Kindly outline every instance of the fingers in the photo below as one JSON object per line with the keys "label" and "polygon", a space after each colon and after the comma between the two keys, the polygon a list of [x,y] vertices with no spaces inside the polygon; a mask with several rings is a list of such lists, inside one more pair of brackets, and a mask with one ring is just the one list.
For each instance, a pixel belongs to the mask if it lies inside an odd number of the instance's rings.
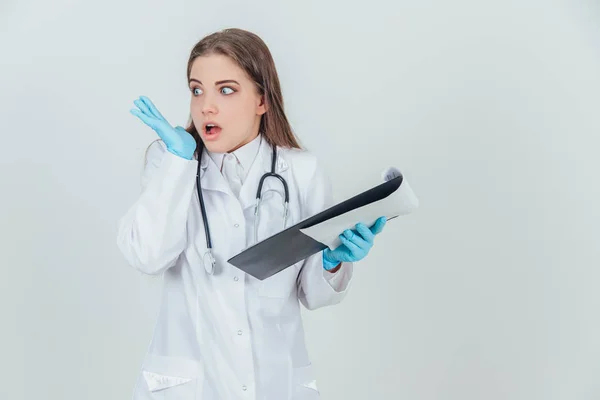
{"label": "fingers", "polygon": [[162,119],[166,121],[166,120],[158,110],[156,107],[148,97],[144,96],[140,96],[140,98],[149,109],[152,114],[157,118]]}
{"label": "fingers", "polygon": [[342,243],[342,245],[333,250],[328,250],[327,255],[328,259],[332,260],[332,262],[339,261],[343,260],[345,258],[344,255],[345,246]]}
{"label": "fingers", "polygon": [[140,99],[136,99],[133,103],[145,114],[150,117],[156,118],[156,117],[151,111],[149,107]]}
{"label": "fingers", "polygon": [[327,248],[323,251],[323,255],[324,261],[330,264],[334,264],[336,265],[340,262],[339,259],[339,254],[336,254],[335,251],[328,248]]}
{"label": "fingers", "polygon": [[386,225],[387,219],[386,217],[380,217],[369,230],[375,235],[381,233],[385,225]]}
{"label": "fingers", "polygon": [[147,115],[141,111],[137,109],[133,109],[129,111],[131,112],[130,113],[139,118],[147,125],[151,128],[155,130],[157,129],[157,120],[153,117]]}
{"label": "fingers", "polygon": [[386,217],[381,217],[369,229],[365,224],[361,223],[356,224],[356,232],[350,229],[346,229],[339,237],[342,245],[329,253],[331,257],[341,261],[356,261],[360,260],[366,256],[373,245],[375,235],[381,232],[387,221]]}
{"label": "fingers", "polygon": [[360,247],[351,240],[346,238],[344,235],[340,235],[340,239],[343,245],[345,245],[348,249],[354,258],[356,258],[363,253]]}
{"label": "fingers", "polygon": [[356,225],[356,229],[359,234],[368,242],[371,244],[374,242],[374,238],[375,236],[372,232],[365,224],[361,223],[360,223]]}
{"label": "fingers", "polygon": [[131,109],[130,112],[134,115],[141,119],[144,123],[159,133],[159,135],[162,138],[160,131],[160,127],[166,122],[160,113],[156,110],[152,112],[153,103],[145,96],[141,96],[133,102],[139,109]]}
{"label": "fingers", "polygon": [[338,236],[341,242],[343,243],[334,249],[329,251],[331,258],[341,261],[348,261],[348,256],[353,256],[355,252],[360,250],[357,245],[350,240],[345,237],[345,232]]}
{"label": "fingers", "polygon": [[359,248],[363,249],[367,249],[371,247],[371,245],[368,240],[364,239],[360,233],[355,233],[351,230],[347,229],[347,230],[343,232],[344,237],[354,244]]}

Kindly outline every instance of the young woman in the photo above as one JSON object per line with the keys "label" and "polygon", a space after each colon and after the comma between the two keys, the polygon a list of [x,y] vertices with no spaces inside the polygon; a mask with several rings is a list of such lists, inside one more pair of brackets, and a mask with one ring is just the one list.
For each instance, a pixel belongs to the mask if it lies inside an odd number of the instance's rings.
{"label": "young woman", "polygon": [[[146,274],[164,274],[162,303],[153,337],[134,390],[134,399],[222,400],[230,399],[282,400],[319,398],[315,377],[305,345],[300,304],[310,310],[340,302],[347,293],[352,276],[353,263],[367,256],[375,237],[386,225],[383,216],[371,228],[361,224],[340,234],[342,245],[334,250],[326,249],[262,281],[244,273],[226,261],[241,250],[329,207],[332,203],[330,182],[314,156],[300,147],[286,118],[279,81],[272,57],[265,43],[255,34],[237,29],[228,29],[207,36],[195,45],[188,60],[187,75],[191,97],[189,126],[173,128],[147,97],[140,96],[131,112],[158,134],[159,138],[148,147],[142,182],[142,194],[119,222],[118,244],[128,263]],[[255,213],[256,193],[261,176],[272,171],[284,179],[270,177],[264,180],[258,217]],[[287,187],[289,203],[284,205],[284,180]]]}

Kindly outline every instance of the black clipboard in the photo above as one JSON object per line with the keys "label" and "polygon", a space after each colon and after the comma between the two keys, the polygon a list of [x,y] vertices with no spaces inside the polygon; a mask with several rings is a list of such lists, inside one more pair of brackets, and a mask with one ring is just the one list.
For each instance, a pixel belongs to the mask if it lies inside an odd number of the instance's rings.
{"label": "black clipboard", "polygon": [[324,250],[327,246],[304,234],[299,230],[307,228],[382,199],[386,198],[397,190],[403,182],[403,175],[398,172],[398,176],[335,205],[284,230],[249,247],[228,260],[228,262],[243,271],[260,280],[265,279],[312,255]]}

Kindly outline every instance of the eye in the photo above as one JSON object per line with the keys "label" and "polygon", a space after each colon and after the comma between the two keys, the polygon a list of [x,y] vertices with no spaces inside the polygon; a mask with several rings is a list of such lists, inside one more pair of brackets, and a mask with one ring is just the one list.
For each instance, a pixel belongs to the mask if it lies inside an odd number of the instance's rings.
{"label": "eye", "polygon": [[200,95],[201,93],[202,95],[202,90],[199,88],[197,87],[192,89],[192,93],[196,96]]}
{"label": "eye", "polygon": [[227,95],[231,94],[235,92],[235,90],[230,87],[222,87],[221,89],[221,93]]}

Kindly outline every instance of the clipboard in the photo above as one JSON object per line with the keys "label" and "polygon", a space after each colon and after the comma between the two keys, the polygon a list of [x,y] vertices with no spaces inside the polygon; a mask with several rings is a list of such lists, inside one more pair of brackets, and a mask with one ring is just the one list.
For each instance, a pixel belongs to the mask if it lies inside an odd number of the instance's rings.
{"label": "clipboard", "polygon": [[[348,221],[352,221],[351,225],[361,222],[371,225],[378,217],[385,216],[388,221],[401,215],[412,211],[419,204],[400,171],[394,168],[390,168],[383,172],[384,182],[344,201],[334,205],[282,231],[251,246],[229,259],[229,263],[259,280],[263,280],[323,250],[328,247],[333,248],[339,243],[339,239],[335,240],[340,233],[344,230],[343,225],[348,227]],[[391,197],[399,194],[402,199],[400,203]],[[383,207],[379,207],[377,203],[386,203]],[[323,224],[326,229],[320,229]]]}

